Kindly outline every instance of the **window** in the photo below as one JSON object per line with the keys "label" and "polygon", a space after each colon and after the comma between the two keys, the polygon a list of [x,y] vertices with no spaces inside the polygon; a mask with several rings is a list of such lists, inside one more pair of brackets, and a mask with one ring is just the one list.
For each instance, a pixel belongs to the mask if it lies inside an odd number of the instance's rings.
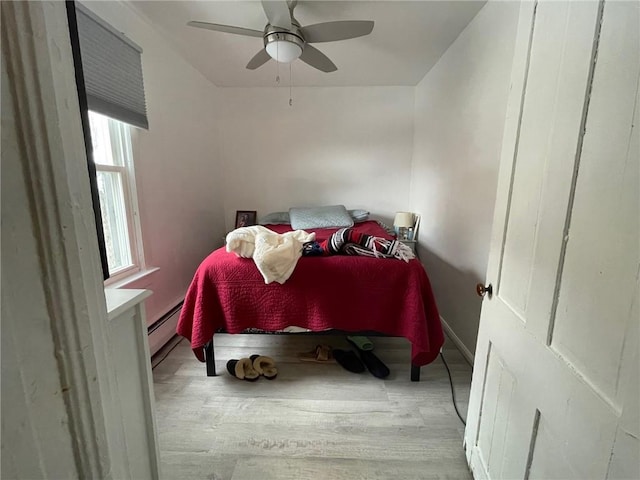
{"label": "window", "polygon": [[135,184],[131,144],[130,126],[124,123],[89,110],[89,119],[94,161],[96,168],[98,190],[109,272],[111,282],[139,270],[143,267],[142,247],[139,233],[137,199],[135,193]]}

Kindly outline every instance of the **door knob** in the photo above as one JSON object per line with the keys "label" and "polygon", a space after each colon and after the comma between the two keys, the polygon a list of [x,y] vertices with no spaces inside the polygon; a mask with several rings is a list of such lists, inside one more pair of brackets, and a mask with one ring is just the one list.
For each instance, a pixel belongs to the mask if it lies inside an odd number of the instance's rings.
{"label": "door knob", "polygon": [[484,285],[482,283],[478,283],[476,287],[476,291],[479,296],[484,297],[487,293],[489,298],[491,298],[493,291],[493,289],[492,284]]}

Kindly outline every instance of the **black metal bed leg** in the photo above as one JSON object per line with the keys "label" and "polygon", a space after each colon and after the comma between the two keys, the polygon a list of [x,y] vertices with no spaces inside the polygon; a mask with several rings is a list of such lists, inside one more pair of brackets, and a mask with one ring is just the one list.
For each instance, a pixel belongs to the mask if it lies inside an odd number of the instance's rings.
{"label": "black metal bed leg", "polygon": [[420,371],[421,367],[413,364],[411,364],[411,380],[412,382],[416,382],[420,381]]}
{"label": "black metal bed leg", "polygon": [[213,339],[207,343],[204,348],[206,365],[207,376],[211,377],[212,376],[216,376],[215,357],[214,352],[214,348]]}

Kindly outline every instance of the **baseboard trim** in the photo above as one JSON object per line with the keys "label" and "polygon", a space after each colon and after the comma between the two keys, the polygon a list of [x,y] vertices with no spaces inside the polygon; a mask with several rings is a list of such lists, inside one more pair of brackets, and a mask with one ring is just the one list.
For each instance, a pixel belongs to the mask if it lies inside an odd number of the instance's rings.
{"label": "baseboard trim", "polygon": [[473,367],[474,363],[474,356],[455,333],[445,320],[440,315],[440,319],[446,334],[452,341],[470,365]]}
{"label": "baseboard trim", "polygon": [[152,333],[159,328],[182,308],[184,301],[185,300],[181,300],[177,305],[159,319],[153,323],[148,327],[148,334]]}
{"label": "baseboard trim", "polygon": [[168,355],[184,338],[179,336],[176,334],[167,341],[163,346],[158,349],[156,353],[152,355],[151,360],[152,368],[154,368],[164,360]]}
{"label": "baseboard trim", "polygon": [[156,354],[176,333],[176,329],[183,301],[173,308],[166,314],[148,328],[148,333],[150,352],[152,356]]}

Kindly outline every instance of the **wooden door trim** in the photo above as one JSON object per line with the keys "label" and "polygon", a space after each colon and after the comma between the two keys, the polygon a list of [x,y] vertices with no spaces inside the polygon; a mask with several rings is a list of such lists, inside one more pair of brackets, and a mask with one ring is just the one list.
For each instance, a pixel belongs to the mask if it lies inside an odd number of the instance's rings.
{"label": "wooden door trim", "polygon": [[[27,180],[24,186],[29,200],[28,208],[33,224],[33,233],[37,244],[40,270],[50,322],[50,337],[56,356],[56,367],[62,387],[61,394],[68,419],[75,465],[80,478],[125,478],[122,425],[117,420],[119,413],[112,395],[115,379],[107,347],[107,314],[83,138],[65,5],[65,2],[1,2],[2,54],[6,67],[12,104],[2,106],[14,110],[19,148],[15,153]],[[41,467],[45,477],[56,476],[44,463]],[[33,426],[38,426],[37,418],[29,411]],[[46,445],[37,447],[46,456]]]}

